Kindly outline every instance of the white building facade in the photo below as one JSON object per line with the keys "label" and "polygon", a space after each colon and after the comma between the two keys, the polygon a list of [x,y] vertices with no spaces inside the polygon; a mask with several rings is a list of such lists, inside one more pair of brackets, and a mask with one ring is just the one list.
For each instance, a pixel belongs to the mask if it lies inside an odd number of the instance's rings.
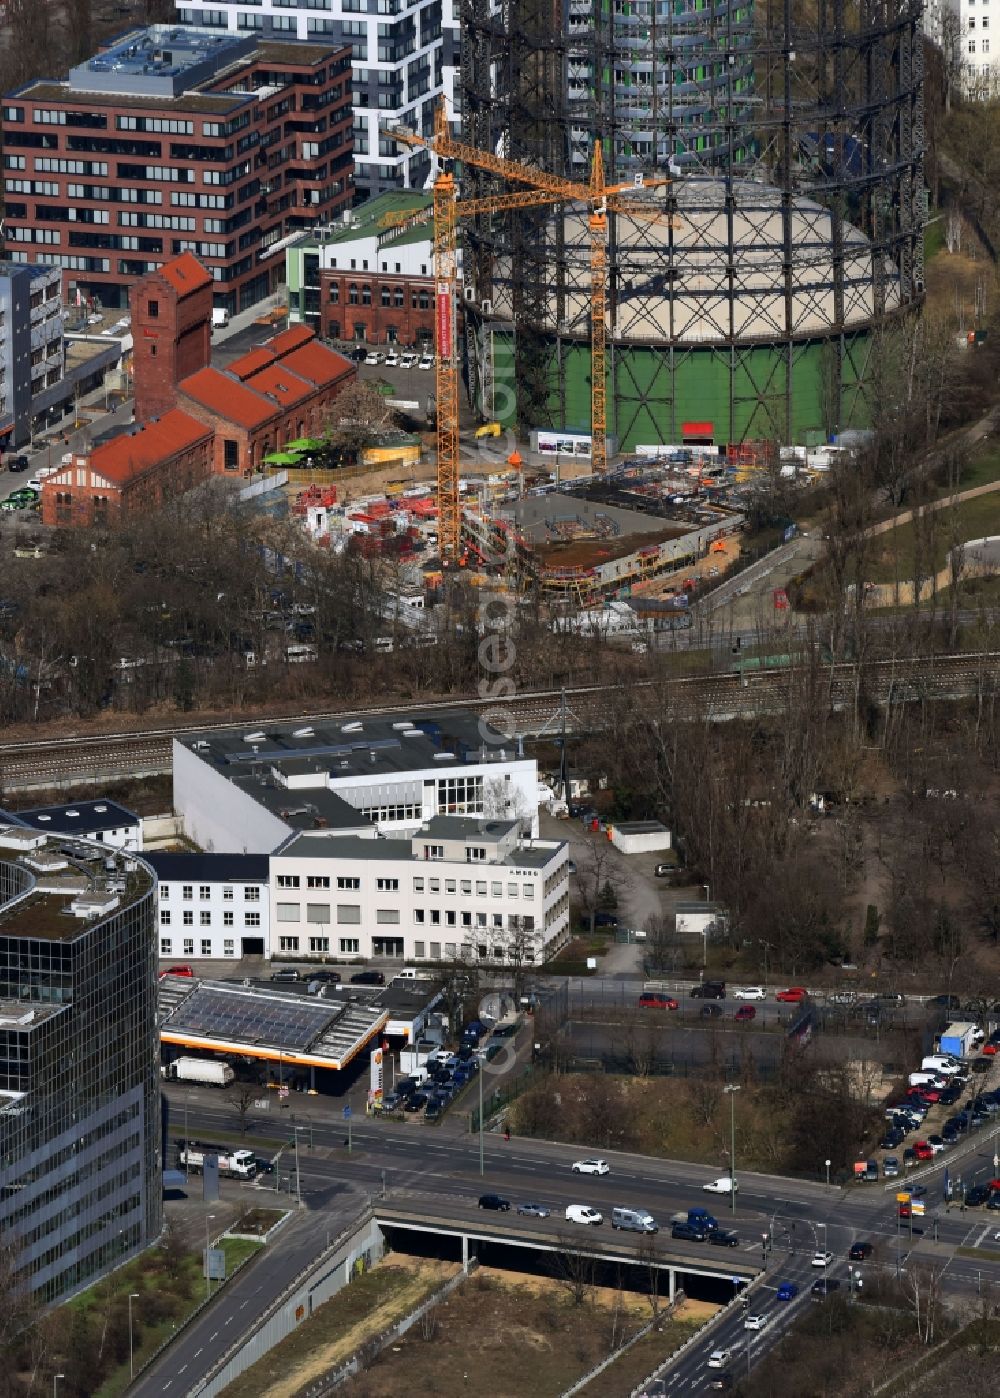
{"label": "white building facade", "polygon": [[458,26],[451,0],[255,0],[184,0],[175,10],[180,23],[272,38],[339,42],[353,46],[353,70],[355,184],[362,199],[391,187],[422,188],[431,172],[428,153],[403,147],[380,136],[380,126],[404,125],[430,135],[435,104],[442,93],[453,93],[458,56]]}
{"label": "white building facade", "polygon": [[267,856],[152,853],[145,856],[157,875],[157,910],[158,950],[161,961],[235,960],[251,956],[270,956],[270,924],[269,869]]}
{"label": "white building facade", "polygon": [[283,959],[392,960],[427,962],[467,961],[503,965],[541,965],[569,936],[569,863],[566,843],[522,839],[517,822],[495,822],[437,817],[409,839],[327,840],[310,835],[297,836],[271,857],[272,956]]}
{"label": "white building facade", "polygon": [[954,74],[960,75],[962,87],[967,96],[984,100],[996,98],[1000,89],[1000,0],[931,0],[925,8],[924,31],[943,51],[945,62]]}

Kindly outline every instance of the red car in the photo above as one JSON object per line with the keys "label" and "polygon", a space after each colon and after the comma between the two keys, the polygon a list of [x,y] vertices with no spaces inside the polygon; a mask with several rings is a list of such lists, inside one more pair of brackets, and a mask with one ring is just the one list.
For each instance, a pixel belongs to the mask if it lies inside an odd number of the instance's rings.
{"label": "red car", "polygon": [[639,1006],[645,1008],[655,1008],[676,1011],[680,1006],[676,999],[659,992],[643,992],[639,998]]}
{"label": "red car", "polygon": [[159,979],[169,975],[190,978],[194,977],[193,969],[188,965],[175,965],[159,972]]}
{"label": "red car", "polygon": [[987,1043],[989,1044],[984,1045],[981,1051],[984,1056],[993,1056],[997,1054],[998,1050],[996,1045]]}
{"label": "red car", "polygon": [[808,994],[806,988],[802,987],[791,987],[776,993],[775,999],[779,1002],[788,1003],[800,1003],[806,999]]}
{"label": "red car", "polygon": [[735,1020],[744,1022],[754,1020],[756,1015],[755,1007],[751,1005],[742,1005],[737,1010],[735,1014]]}
{"label": "red car", "polygon": [[911,1208],[909,1203],[900,1203],[898,1206],[898,1215],[900,1219],[909,1219],[911,1216]]}
{"label": "red car", "polygon": [[914,1153],[917,1159],[922,1161],[934,1159],[934,1152],[931,1146],[925,1141],[917,1141],[914,1146]]}

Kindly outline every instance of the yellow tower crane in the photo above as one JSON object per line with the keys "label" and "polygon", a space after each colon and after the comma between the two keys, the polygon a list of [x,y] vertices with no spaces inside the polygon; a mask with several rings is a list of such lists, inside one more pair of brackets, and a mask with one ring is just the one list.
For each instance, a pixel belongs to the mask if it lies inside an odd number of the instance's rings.
{"label": "yellow tower crane", "polygon": [[[388,128],[384,134],[409,146],[427,148],[442,161],[458,162],[496,174],[507,181],[530,186],[524,192],[458,201],[455,175],[441,166],[433,184],[433,240],[435,295],[435,355],[437,410],[437,481],[441,558],[454,564],[460,552],[459,465],[459,402],[456,334],[457,224],[459,217],[567,202],[584,202],[589,208],[591,291],[592,462],[595,473],[605,473],[607,465],[606,366],[606,252],[608,211],[627,212],[627,194],[670,183],[666,178],[606,186],[601,143],[594,141],[589,184],[571,181],[526,164],[500,157],[456,139],[450,134],[444,98],[435,111],[434,135],[425,137],[404,128]],[[409,214],[395,217],[401,222],[413,217]]]}

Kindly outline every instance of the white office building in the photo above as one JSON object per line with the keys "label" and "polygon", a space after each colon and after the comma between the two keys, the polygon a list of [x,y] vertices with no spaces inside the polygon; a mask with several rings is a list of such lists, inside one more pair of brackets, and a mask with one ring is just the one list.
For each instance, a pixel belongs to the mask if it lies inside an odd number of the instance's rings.
{"label": "white office building", "polygon": [[19,823],[53,836],[74,837],[103,844],[113,849],[140,853],[143,848],[142,818],[113,801],[104,799],[22,810],[15,813],[0,811],[0,823]]}
{"label": "white office building", "polygon": [[538,835],[537,761],[520,754],[515,742],[487,725],[469,711],[430,709],[425,715],[362,715],[333,724],[297,727],[283,722],[237,733],[208,730],[176,738],[173,745],[174,806],[189,840],[205,852],[271,853],[295,834],[309,832],[330,839],[347,837],[408,836],[436,816],[447,815],[517,821],[530,839]]}
{"label": "white office building", "polygon": [[981,99],[995,99],[1000,91],[1000,31],[1000,11],[1000,0],[930,0],[925,8],[924,31],[943,51],[945,61],[954,73],[960,74],[963,89],[968,96]]}
{"label": "white office building", "polygon": [[518,821],[491,821],[435,816],[409,838],[327,840],[311,834],[296,835],[270,858],[272,954],[283,959],[389,959],[437,962],[460,959],[482,963],[540,965],[569,935],[569,862],[566,842],[524,840]]}
{"label": "white office building", "polygon": [[152,852],[145,857],[157,875],[157,920],[159,958],[172,961],[223,960],[270,955],[270,933],[269,862],[267,856]]}
{"label": "white office building", "polygon": [[401,147],[380,137],[380,126],[403,125],[431,134],[434,106],[442,93],[453,96],[459,49],[458,24],[452,0],[185,0],[175,11],[181,23],[279,39],[308,40],[350,44],[353,50],[355,184],[362,199],[391,187],[422,188],[431,172],[428,152]]}

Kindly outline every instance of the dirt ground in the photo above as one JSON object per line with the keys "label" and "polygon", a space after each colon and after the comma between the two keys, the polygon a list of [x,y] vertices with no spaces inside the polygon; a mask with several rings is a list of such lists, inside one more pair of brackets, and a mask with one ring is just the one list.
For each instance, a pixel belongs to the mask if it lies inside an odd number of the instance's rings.
{"label": "dirt ground", "polygon": [[[379,1358],[371,1368],[342,1387],[345,1398],[410,1398],[414,1394],[435,1394],[437,1398],[454,1398],[487,1388],[491,1398],[554,1398],[610,1352],[613,1339],[633,1334],[651,1319],[647,1299],[607,1288],[594,1288],[582,1305],[575,1305],[566,1288],[555,1280],[496,1272],[483,1268],[434,1311],[435,1327],[426,1329],[419,1324]],[[592,1398],[625,1398],[645,1375],[684,1341],[690,1324],[704,1322],[703,1308],[692,1306],[623,1356],[592,1385]]]}

